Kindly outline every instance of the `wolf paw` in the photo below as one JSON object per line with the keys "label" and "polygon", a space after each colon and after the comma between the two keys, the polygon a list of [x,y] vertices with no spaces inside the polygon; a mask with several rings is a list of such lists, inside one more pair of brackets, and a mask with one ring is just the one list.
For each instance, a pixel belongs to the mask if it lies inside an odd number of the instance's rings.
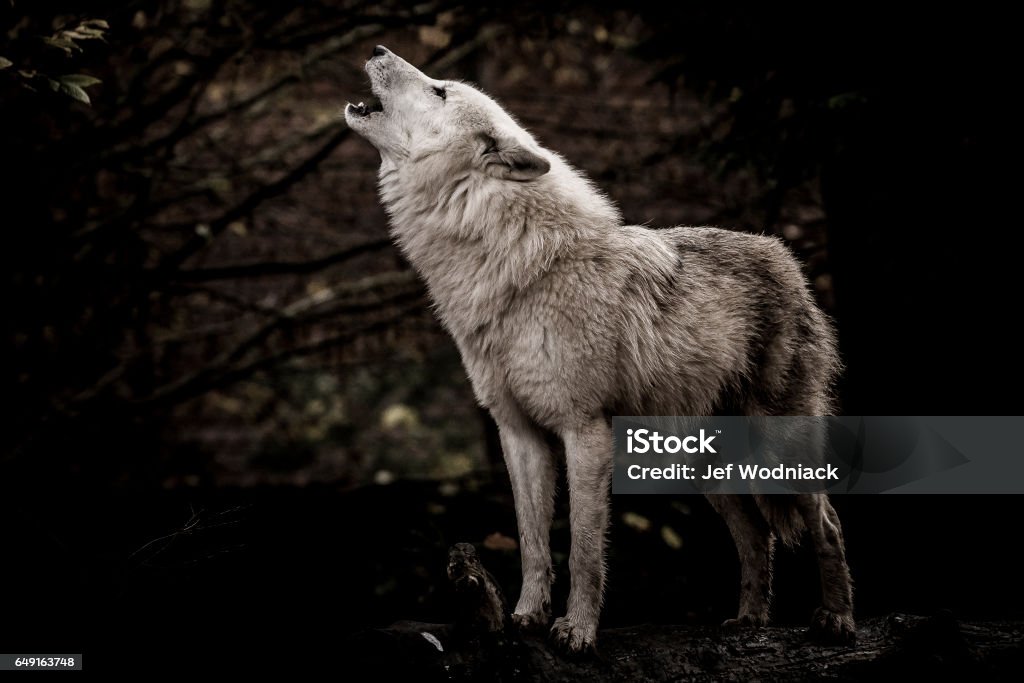
{"label": "wolf paw", "polygon": [[540,632],[547,627],[550,622],[550,612],[544,611],[525,613],[524,614],[516,613],[511,614],[513,623],[518,630],[523,633],[529,633]]}
{"label": "wolf paw", "polygon": [[815,641],[832,644],[853,644],[856,640],[856,628],[852,615],[848,613],[839,613],[820,607],[815,612],[810,629],[810,635]]}
{"label": "wolf paw", "polygon": [[596,625],[582,625],[574,622],[566,615],[555,620],[550,632],[550,637],[555,646],[567,654],[572,655],[592,654],[596,652]]}
{"label": "wolf paw", "polygon": [[733,618],[728,619],[722,623],[722,628],[745,628],[762,627],[768,625],[768,620],[767,616],[761,616],[750,614],[743,614]]}

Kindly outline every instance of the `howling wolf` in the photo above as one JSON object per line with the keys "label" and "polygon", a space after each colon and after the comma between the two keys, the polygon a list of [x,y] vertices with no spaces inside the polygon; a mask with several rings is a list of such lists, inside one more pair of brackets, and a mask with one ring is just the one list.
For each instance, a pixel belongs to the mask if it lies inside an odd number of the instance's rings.
{"label": "howling wolf", "polygon": [[[379,196],[390,218],[392,236],[426,284],[441,321],[456,342],[476,395],[496,420],[514,493],[522,552],[522,590],[512,618],[522,629],[549,625],[552,570],[549,543],[556,475],[549,434],[563,442],[571,507],[570,593],[566,613],[550,628],[554,642],[573,653],[594,647],[605,581],[605,549],[613,446],[611,415],[825,415],[830,409],[832,384],[839,367],[832,327],[813,301],[797,261],[778,239],[711,228],[650,229],[624,225],[617,207],[559,155],[544,148],[491,98],[466,83],[432,79],[381,45],[365,65],[379,105],[348,105],[344,114],[349,127],[372,143],[380,153]],[[852,590],[839,519],[825,494],[797,494],[789,496],[708,496],[733,535],[742,565],[739,614],[727,624],[762,625],[768,621],[774,539],[790,544],[809,534],[819,560],[823,599],[811,626],[822,635],[841,640],[853,639]]]}

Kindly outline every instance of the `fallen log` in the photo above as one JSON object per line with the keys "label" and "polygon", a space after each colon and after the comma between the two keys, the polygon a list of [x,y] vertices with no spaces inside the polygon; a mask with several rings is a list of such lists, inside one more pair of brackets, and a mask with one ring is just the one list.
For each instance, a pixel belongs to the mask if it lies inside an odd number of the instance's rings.
{"label": "fallen log", "polygon": [[959,622],[948,611],[929,616],[897,614],[867,619],[859,624],[856,644],[830,647],[809,641],[806,627],[779,626],[745,629],[728,629],[710,626],[645,625],[601,630],[598,653],[570,659],[553,648],[543,635],[519,634],[513,629],[501,591],[468,544],[459,544],[450,551],[448,568],[455,619],[450,625],[400,621],[387,628],[364,631],[346,642],[345,666],[378,680],[453,681],[612,681],[889,680],[900,676],[968,680],[1018,680],[1024,668],[1024,622]]}

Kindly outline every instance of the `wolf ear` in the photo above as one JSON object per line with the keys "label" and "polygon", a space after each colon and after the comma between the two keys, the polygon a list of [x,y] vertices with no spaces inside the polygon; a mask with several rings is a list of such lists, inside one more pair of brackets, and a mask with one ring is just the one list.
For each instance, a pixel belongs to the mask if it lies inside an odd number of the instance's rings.
{"label": "wolf ear", "polygon": [[483,149],[481,156],[484,171],[495,178],[519,181],[525,181],[532,180],[545,174],[550,170],[550,162],[538,154],[527,149],[515,141],[504,139],[498,139],[486,134],[480,136]]}

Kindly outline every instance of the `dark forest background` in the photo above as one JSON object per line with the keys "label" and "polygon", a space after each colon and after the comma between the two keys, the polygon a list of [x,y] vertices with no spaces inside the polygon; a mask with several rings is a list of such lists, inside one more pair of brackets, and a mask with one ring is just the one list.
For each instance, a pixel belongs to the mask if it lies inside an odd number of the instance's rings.
{"label": "dark forest background", "polygon": [[[362,64],[379,42],[435,76],[471,80],[496,97],[548,146],[562,153],[619,203],[628,221],[656,226],[707,224],[781,236],[799,256],[820,303],[836,321],[846,364],[839,397],[845,414],[1021,414],[1019,220],[1011,208],[1018,193],[1011,22],[988,9],[920,12],[868,5],[730,8],[718,3],[403,3],[326,0],[278,5],[247,0],[141,0],[117,3],[0,0],[0,225],[2,229],[5,423],[0,454],[1,651],[83,651],[110,665],[127,656],[117,643],[187,662],[206,650],[329,645],[354,630],[406,618],[445,620],[444,551],[452,542],[474,541],[511,595],[518,589],[514,512],[492,424],[475,405],[453,345],[433,319],[421,285],[387,240],[386,218],[375,197],[376,152],[344,127],[342,107],[369,94]],[[1021,517],[1018,497],[840,498],[861,614],[941,609],[984,618],[1021,615],[1024,599],[1005,536]],[[719,621],[735,609],[736,561],[726,531],[701,499],[615,498],[607,623]],[[780,556],[777,618],[802,623],[813,609],[816,578],[808,555]],[[566,591],[567,528],[556,525],[557,597]]]}

